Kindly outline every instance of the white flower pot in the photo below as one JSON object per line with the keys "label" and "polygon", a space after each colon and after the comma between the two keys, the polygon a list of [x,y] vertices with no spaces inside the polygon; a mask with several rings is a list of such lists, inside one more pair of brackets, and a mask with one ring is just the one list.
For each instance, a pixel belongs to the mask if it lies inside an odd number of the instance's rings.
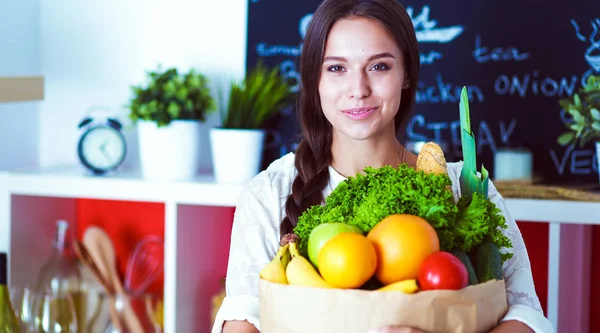
{"label": "white flower pot", "polygon": [[155,122],[145,121],[138,121],[138,136],[140,155],[140,164],[143,177],[147,179],[162,180],[187,180],[193,178],[197,173],[201,151],[200,140],[200,135],[201,125],[199,121],[187,120],[175,120],[166,126],[158,127]]}
{"label": "white flower pot", "polygon": [[211,147],[213,166],[216,181],[220,183],[243,183],[251,179],[259,173],[262,161],[265,134],[264,130],[234,129],[211,128],[210,133]]}

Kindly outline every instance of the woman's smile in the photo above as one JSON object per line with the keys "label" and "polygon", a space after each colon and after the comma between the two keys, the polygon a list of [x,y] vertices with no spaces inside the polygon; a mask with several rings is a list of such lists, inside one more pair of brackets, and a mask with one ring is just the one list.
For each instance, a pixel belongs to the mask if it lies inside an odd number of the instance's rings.
{"label": "woman's smile", "polygon": [[369,117],[378,111],[379,107],[356,107],[358,108],[354,108],[342,110],[342,113],[352,120],[361,120],[365,119]]}

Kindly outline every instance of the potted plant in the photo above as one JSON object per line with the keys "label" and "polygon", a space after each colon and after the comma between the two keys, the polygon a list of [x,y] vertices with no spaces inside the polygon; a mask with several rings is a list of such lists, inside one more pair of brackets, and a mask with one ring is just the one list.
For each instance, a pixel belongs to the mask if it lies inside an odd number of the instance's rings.
{"label": "potted plant", "polygon": [[585,85],[579,91],[570,98],[564,98],[559,101],[560,106],[569,117],[564,121],[567,128],[567,131],[560,135],[557,142],[563,146],[570,145],[574,145],[578,143],[582,146],[590,142],[595,142],[598,167],[600,171],[600,75],[590,75],[587,79]]}
{"label": "potted plant", "polygon": [[211,128],[210,134],[213,168],[217,182],[234,183],[241,183],[247,181],[258,173],[262,162],[263,150],[265,138],[265,131],[262,127],[265,120],[281,110],[290,101],[291,91],[289,86],[277,68],[269,68],[259,62],[240,82],[233,81],[230,86],[227,103],[221,103],[220,111],[222,122],[220,127]]}
{"label": "potted plant", "polygon": [[200,137],[201,123],[205,121],[207,113],[215,109],[214,101],[209,89],[207,78],[192,68],[186,73],[179,73],[178,68],[169,68],[163,71],[160,67],[156,70],[146,72],[147,83],[140,85],[131,86],[132,97],[128,106],[130,110],[130,118],[137,126],[140,151],[140,162],[143,178],[166,180],[182,180],[191,178],[196,174],[198,166],[200,153]]}

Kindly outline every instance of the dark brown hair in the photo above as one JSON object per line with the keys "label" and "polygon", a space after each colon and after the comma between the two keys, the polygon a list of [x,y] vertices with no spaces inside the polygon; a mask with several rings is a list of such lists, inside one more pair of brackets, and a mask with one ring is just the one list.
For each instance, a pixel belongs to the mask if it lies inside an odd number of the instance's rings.
{"label": "dark brown hair", "polygon": [[394,38],[402,54],[409,87],[403,91],[399,110],[395,118],[395,131],[404,126],[415,98],[417,80],[420,66],[418,46],[411,18],[398,0],[325,0],[316,10],[308,27],[303,43],[300,61],[300,85],[298,118],[304,135],[295,153],[295,165],[298,173],[292,185],[292,191],[285,204],[286,216],[281,223],[280,232],[281,236],[292,232],[297,223],[298,217],[309,207],[323,202],[322,192],[329,180],[329,165],[332,159],[331,148],[333,135],[331,125],[322,113],[318,88],[327,37],[332,26],[339,20],[349,17],[363,17],[378,21]]}

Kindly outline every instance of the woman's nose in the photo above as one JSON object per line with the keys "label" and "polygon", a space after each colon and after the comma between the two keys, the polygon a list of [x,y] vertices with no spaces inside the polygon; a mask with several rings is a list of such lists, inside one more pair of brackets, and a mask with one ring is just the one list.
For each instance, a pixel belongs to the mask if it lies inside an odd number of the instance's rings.
{"label": "woman's nose", "polygon": [[351,75],[349,84],[348,95],[349,98],[355,98],[360,99],[369,96],[371,92],[369,83],[367,75],[361,72]]}

